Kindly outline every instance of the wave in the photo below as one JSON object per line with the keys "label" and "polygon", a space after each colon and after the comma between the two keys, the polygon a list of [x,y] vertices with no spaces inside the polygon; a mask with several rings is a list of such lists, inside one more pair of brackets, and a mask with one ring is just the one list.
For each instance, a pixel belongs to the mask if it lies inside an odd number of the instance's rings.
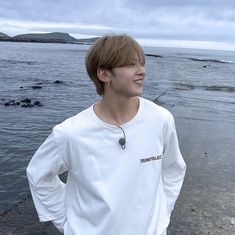
{"label": "wave", "polygon": [[220,63],[232,63],[232,61],[221,60],[217,59],[205,59],[193,58],[189,57],[186,59],[189,59],[193,61],[209,62]]}
{"label": "wave", "polygon": [[9,60],[1,59],[0,61],[0,65],[1,63],[14,64],[22,64],[33,65],[37,63],[38,62],[28,61],[23,61],[13,60]]}
{"label": "wave", "polygon": [[205,86],[202,85],[200,86],[192,84],[176,83],[175,82],[176,88],[176,89],[181,90],[185,90],[202,89],[211,91],[215,91],[230,92],[235,92],[235,87],[233,86],[217,85],[206,86],[204,85]]}

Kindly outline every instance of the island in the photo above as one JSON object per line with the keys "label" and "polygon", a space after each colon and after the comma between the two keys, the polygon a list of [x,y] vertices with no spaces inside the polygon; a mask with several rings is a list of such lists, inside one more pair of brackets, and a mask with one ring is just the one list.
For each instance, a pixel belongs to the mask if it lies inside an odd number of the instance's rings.
{"label": "island", "polygon": [[89,45],[94,43],[99,37],[95,37],[86,39],[78,39],[73,37],[67,33],[58,32],[46,33],[41,33],[23,34],[17,35],[12,37],[8,35],[1,32],[0,33],[0,41],[20,42],[27,42],[46,43],[61,43],[80,44],[87,44]]}

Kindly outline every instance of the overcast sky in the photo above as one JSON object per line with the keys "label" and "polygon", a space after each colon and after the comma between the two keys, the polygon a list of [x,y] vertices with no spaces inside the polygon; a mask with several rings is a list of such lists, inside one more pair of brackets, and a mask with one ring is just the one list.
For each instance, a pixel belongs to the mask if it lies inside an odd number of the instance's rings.
{"label": "overcast sky", "polygon": [[143,45],[168,46],[224,49],[235,50],[235,0],[108,0],[91,0],[87,1],[83,0],[0,0],[0,31],[11,36],[24,33],[47,32],[66,32],[77,38],[99,36],[110,32],[119,33],[126,33],[134,37]]}

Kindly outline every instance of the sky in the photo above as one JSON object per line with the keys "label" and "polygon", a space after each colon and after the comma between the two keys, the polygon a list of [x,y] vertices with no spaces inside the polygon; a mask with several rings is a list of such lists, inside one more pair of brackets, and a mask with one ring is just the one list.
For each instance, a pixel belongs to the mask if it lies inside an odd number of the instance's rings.
{"label": "sky", "polygon": [[154,46],[194,48],[228,50],[235,50],[235,0],[108,0],[86,0],[0,0],[0,32],[13,36],[20,34],[29,33],[65,32],[77,38],[86,38],[100,36],[109,33],[125,33],[135,38],[141,45]]}

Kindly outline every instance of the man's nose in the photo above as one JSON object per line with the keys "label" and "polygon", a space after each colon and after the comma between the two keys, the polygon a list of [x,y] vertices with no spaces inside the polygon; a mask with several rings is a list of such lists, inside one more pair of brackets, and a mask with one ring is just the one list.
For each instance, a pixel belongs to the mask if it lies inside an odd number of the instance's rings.
{"label": "man's nose", "polygon": [[137,70],[138,75],[140,75],[144,77],[145,75],[145,67],[143,65],[139,64],[138,67],[138,72]]}

